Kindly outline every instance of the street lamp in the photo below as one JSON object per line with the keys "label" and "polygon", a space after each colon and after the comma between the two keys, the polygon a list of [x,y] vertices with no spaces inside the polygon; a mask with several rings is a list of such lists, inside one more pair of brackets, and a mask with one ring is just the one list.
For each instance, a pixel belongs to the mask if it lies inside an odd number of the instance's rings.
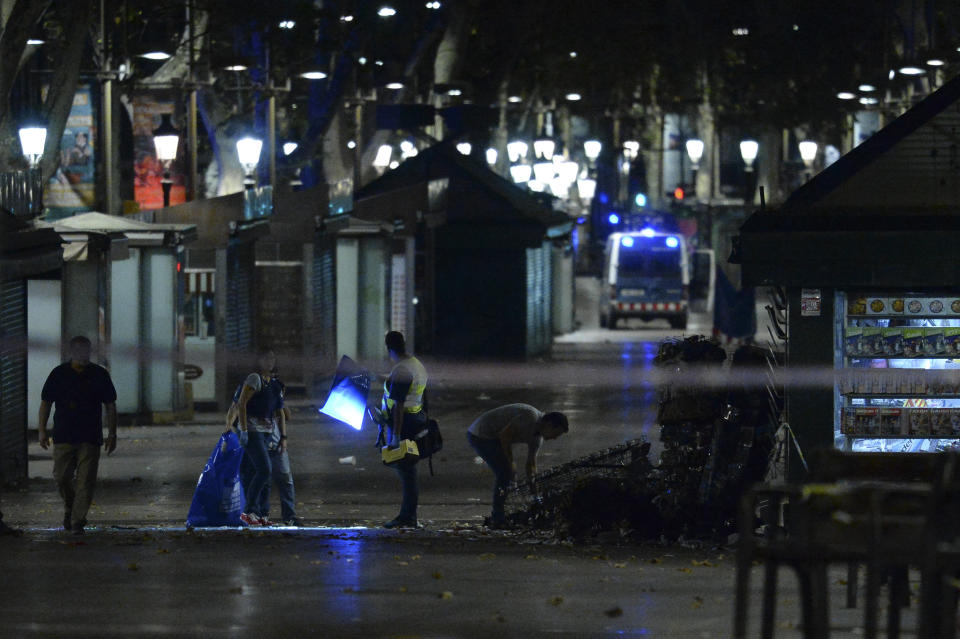
{"label": "street lamp", "polygon": [[704,142],[699,139],[688,139],[685,144],[686,151],[692,163],[692,170],[695,172],[699,170],[699,163],[702,158],[704,150]]}
{"label": "street lamp", "polygon": [[469,156],[472,150],[472,146],[470,142],[461,142],[456,145],[457,151],[463,155]]}
{"label": "street lamp", "polygon": [[602,149],[602,145],[600,141],[592,139],[584,142],[584,152],[587,158],[591,162],[595,162],[598,158]]}
{"label": "street lamp", "polygon": [[754,140],[742,140],[739,146],[742,158],[746,166],[746,172],[753,172],[753,164],[757,157],[759,146],[758,142]]}
{"label": "street lamp", "polygon": [[256,178],[255,173],[259,160],[262,147],[262,140],[249,136],[237,140],[236,144],[239,161],[243,167],[245,172],[244,185],[246,189],[253,189],[256,184]]}
{"label": "street lamp", "polygon": [[801,157],[807,169],[807,180],[809,180],[812,174],[812,171],[818,148],[817,142],[809,140],[804,140],[798,144]]}
{"label": "street lamp", "polygon": [[623,143],[624,155],[628,160],[633,161],[638,157],[640,145],[638,141],[634,140],[628,140]]}
{"label": "street lamp", "polygon": [[39,124],[32,123],[24,124],[19,130],[19,136],[21,143],[23,153],[29,164],[30,169],[36,169],[43,154],[47,131],[45,126]]}
{"label": "street lamp", "polygon": [[486,160],[488,164],[492,166],[496,164],[498,156],[497,149],[491,147],[486,150],[485,155]]}
{"label": "street lamp", "polygon": [[170,164],[176,158],[179,140],[179,132],[172,124],[170,114],[162,114],[160,126],[153,131],[153,136],[157,158],[163,168],[163,177],[161,181],[163,196],[163,208],[170,207],[170,194],[172,186],[172,181],[170,175]]}
{"label": "street lamp", "polygon": [[551,160],[553,156],[556,144],[555,141],[547,137],[542,137],[535,140],[533,144],[536,159]]}
{"label": "street lamp", "polygon": [[528,145],[525,141],[516,140],[507,144],[507,149],[510,162],[515,163],[526,157],[528,149]]}
{"label": "street lamp", "polygon": [[591,178],[582,178],[577,181],[578,192],[581,199],[586,200],[590,200],[595,196],[596,180]]}
{"label": "street lamp", "polygon": [[381,172],[390,165],[391,158],[393,151],[392,146],[388,144],[384,144],[379,147],[372,163],[373,167],[381,171]]}
{"label": "street lamp", "polygon": [[510,166],[510,174],[515,183],[519,184],[529,182],[532,173],[532,169],[530,165],[521,164],[519,165]]}
{"label": "street lamp", "polygon": [[555,165],[551,162],[538,162],[533,165],[533,171],[536,181],[545,184],[549,183],[553,179],[555,172]]}
{"label": "street lamp", "polygon": [[556,163],[556,170],[559,178],[571,184],[576,182],[579,171],[579,164],[571,160]]}

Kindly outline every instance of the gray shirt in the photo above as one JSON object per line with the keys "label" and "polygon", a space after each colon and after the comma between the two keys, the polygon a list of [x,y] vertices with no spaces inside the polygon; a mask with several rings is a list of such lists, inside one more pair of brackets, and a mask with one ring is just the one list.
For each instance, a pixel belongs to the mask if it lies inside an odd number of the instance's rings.
{"label": "gray shirt", "polygon": [[535,450],[539,447],[543,440],[537,431],[537,423],[544,413],[531,405],[520,403],[515,403],[492,409],[482,414],[470,425],[468,432],[480,439],[498,439],[503,431],[509,426],[514,433],[513,442],[518,443],[525,443]]}

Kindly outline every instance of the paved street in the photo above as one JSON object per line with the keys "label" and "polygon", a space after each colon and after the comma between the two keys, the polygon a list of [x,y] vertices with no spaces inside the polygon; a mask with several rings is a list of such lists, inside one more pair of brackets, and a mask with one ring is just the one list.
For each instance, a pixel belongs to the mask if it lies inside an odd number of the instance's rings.
{"label": "paved street", "polygon": [[[559,340],[549,361],[484,366],[430,365],[433,393],[430,406],[445,435],[445,449],[435,461],[436,477],[421,468],[421,531],[392,533],[375,527],[395,514],[399,499],[398,479],[379,462],[372,432],[355,432],[316,413],[316,398],[295,399],[290,445],[300,514],[311,528],[299,530],[187,532],[183,526],[198,473],[220,434],[220,415],[204,414],[188,425],[121,428],[118,452],[101,462],[101,479],[88,533],[80,539],[58,531],[61,504],[52,481],[50,454],[32,443],[29,485],[3,495],[3,509],[9,522],[27,529],[23,539],[0,538],[1,601],[0,636],[232,636],[254,631],[265,636],[305,636],[322,629],[324,636],[361,637],[601,636],[724,637],[732,624],[733,550],[729,548],[570,546],[549,539],[486,531],[479,525],[488,510],[492,474],[476,461],[462,434],[472,419],[488,407],[519,401],[569,413],[571,434],[546,444],[539,464],[545,468],[642,435],[656,441],[654,385],[646,380],[658,340],[673,333],[667,327],[634,325],[612,332],[596,328],[589,281],[581,283],[578,304],[583,329]],[[794,579],[783,577],[780,636],[795,637],[798,612]],[[859,612],[842,613],[837,622],[850,631]],[[710,332],[705,319],[697,317],[690,332]],[[831,583],[841,601],[839,571]],[[352,455],[356,464],[339,463]]]}

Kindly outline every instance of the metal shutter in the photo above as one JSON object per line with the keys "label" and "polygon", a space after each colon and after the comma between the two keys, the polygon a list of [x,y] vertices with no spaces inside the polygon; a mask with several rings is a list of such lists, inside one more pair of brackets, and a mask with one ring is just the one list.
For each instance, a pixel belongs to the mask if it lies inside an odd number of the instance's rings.
{"label": "metal shutter", "polygon": [[254,348],[255,279],[254,252],[253,243],[228,246],[227,255],[226,300],[227,304],[224,343],[228,354],[227,373],[227,385],[231,390],[253,366],[255,357]]}
{"label": "metal shutter", "polygon": [[314,334],[312,341],[316,350],[314,355],[315,372],[320,376],[334,372],[337,362],[336,343],[336,289],[335,266],[335,243],[329,239],[322,239],[315,244],[312,276],[313,293],[312,297],[313,327]]}
{"label": "metal shutter", "polygon": [[541,354],[549,350],[552,336],[551,256],[549,243],[545,243],[540,247],[526,249],[526,270],[527,284],[526,307],[526,328],[527,334],[526,355],[531,356]]}
{"label": "metal shutter", "polygon": [[0,290],[0,479],[7,482],[19,481],[27,477],[26,379],[26,292],[25,279],[3,281]]}

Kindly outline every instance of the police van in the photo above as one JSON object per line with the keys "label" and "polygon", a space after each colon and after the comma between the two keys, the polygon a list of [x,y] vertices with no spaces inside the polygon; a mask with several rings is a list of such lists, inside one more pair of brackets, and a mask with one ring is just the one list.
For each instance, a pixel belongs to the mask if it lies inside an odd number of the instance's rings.
{"label": "police van", "polygon": [[689,309],[690,259],[685,238],[679,233],[663,232],[649,227],[638,231],[612,233],[608,236],[604,253],[604,262],[601,279],[600,326],[614,328],[620,319],[635,317],[647,321],[657,318],[666,318],[674,329],[686,329]]}

